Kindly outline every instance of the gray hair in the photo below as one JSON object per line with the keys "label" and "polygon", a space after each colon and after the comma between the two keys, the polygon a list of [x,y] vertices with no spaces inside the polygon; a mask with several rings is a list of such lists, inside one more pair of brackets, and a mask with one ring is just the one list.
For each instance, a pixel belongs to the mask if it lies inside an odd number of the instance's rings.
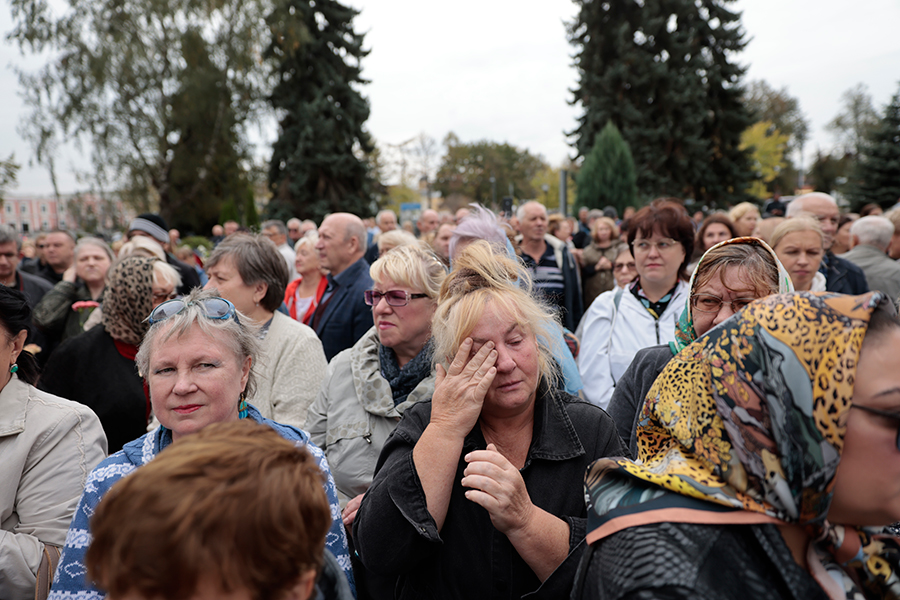
{"label": "gray hair", "polygon": [[159,284],[171,284],[175,290],[182,285],[182,280],[180,272],[163,260],[156,260],[153,265],[153,282]]}
{"label": "gray hair", "polygon": [[163,321],[155,323],[150,326],[141,343],[135,359],[139,374],[147,381],[152,352],[160,345],[173,341],[177,344],[179,339],[195,326],[212,340],[223,345],[233,353],[240,365],[247,356],[251,359],[251,369],[246,386],[243,391],[247,397],[253,397],[256,390],[256,376],[255,371],[261,348],[257,335],[258,329],[249,318],[237,312],[237,319],[209,319],[199,303],[205,300],[222,297],[214,290],[195,289],[182,299],[186,307],[179,313]]}
{"label": "gray hair", "polygon": [[287,235],[288,231],[286,226],[284,222],[280,220],[276,220],[268,220],[262,223],[261,227],[261,231],[271,228],[275,228],[279,235]]}
{"label": "gray hair", "polygon": [[504,225],[493,212],[477,204],[472,203],[470,213],[462,219],[452,234],[449,246],[449,254],[451,258],[455,257],[458,251],[467,244],[475,240],[481,239],[486,241],[493,246],[498,253],[506,254],[506,246],[508,238],[504,229]]}
{"label": "gray hair", "polygon": [[806,200],[813,199],[821,199],[829,201],[836,206],[837,204],[834,198],[828,194],[820,192],[811,192],[797,197],[788,203],[785,214],[787,218],[799,217],[804,210]]}
{"label": "gray hair", "polygon": [[393,211],[388,209],[385,209],[378,212],[375,219],[376,224],[380,227],[382,222],[382,218],[388,214],[394,216],[396,222],[397,220],[396,215]]}
{"label": "gray hair", "polygon": [[887,218],[880,216],[866,216],[857,220],[851,225],[850,232],[851,236],[857,237],[860,244],[872,246],[882,251],[886,250],[891,241],[895,228],[892,222]]}
{"label": "gray hair", "polygon": [[520,220],[524,219],[526,212],[527,207],[534,205],[534,206],[538,206],[543,209],[545,215],[548,213],[545,206],[539,202],[532,200],[526,202],[519,206],[516,212],[516,217]]}
{"label": "gray hair", "polygon": [[295,251],[299,250],[303,245],[308,245],[312,248],[315,248],[316,243],[318,242],[319,236],[317,230],[310,230],[297,240],[294,247]]}
{"label": "gray hair", "polygon": [[244,284],[251,286],[261,282],[267,284],[267,291],[260,303],[267,311],[276,311],[284,300],[285,290],[289,281],[289,272],[285,259],[279,252],[273,242],[263,235],[233,234],[218,244],[206,262],[206,269],[212,268],[225,257],[230,257]]}
{"label": "gray hair", "polygon": [[106,242],[99,238],[95,237],[84,237],[79,239],[74,248],[74,256],[76,260],[81,250],[82,250],[87,246],[94,246],[103,250],[107,255],[111,263],[115,260],[115,256],[110,247]]}
{"label": "gray hair", "polygon": [[17,233],[10,225],[4,225],[0,227],[0,244],[6,244],[11,242],[15,242],[17,246],[17,251],[21,251],[22,242]]}

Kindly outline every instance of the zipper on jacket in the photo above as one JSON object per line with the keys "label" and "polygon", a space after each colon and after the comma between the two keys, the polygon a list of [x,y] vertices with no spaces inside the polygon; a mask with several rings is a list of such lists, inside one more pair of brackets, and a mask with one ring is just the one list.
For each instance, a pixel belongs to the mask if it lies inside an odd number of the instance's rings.
{"label": "zipper on jacket", "polygon": [[655,322],[656,341],[658,346],[661,342],[660,343],[659,327],[659,322],[658,318]]}

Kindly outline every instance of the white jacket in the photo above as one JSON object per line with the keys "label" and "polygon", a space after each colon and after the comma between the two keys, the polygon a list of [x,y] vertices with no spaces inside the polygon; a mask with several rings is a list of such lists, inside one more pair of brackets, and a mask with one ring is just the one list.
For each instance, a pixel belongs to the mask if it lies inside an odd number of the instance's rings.
{"label": "white jacket", "polygon": [[34,597],[36,572],[40,564],[45,543],[62,546],[77,504],[90,471],[106,457],[107,441],[98,417],[86,406],[45,393],[23,382],[14,374],[0,393],[0,523],[0,599],[17,600]]}
{"label": "white jacket", "polygon": [[629,366],[638,350],[648,347],[674,341],[675,326],[685,306],[688,290],[687,284],[680,280],[675,289],[675,293],[665,311],[657,321],[628,289],[623,289],[617,310],[614,302],[616,290],[607,291],[597,297],[585,315],[578,364],[584,387],[583,394],[591,402],[606,409],[611,398],[615,384]]}

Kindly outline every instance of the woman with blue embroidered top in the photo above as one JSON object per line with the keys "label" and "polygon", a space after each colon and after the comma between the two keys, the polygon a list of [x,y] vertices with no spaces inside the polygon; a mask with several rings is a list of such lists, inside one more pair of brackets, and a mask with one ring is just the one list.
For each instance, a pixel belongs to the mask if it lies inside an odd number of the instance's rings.
{"label": "woman with blue embroidered top", "polygon": [[660,199],[643,208],[632,217],[628,231],[628,243],[631,248],[638,276],[626,289],[610,290],[597,297],[585,314],[582,324],[581,350],[578,356],[578,366],[584,387],[584,396],[592,403],[607,408],[617,381],[622,377],[638,350],[673,340],[675,322],[684,303],[687,292],[685,269],[693,252],[694,232],[692,221],[681,205],[666,199]]}
{"label": "woman with blue embroidered top", "polygon": [[196,289],[185,298],[162,303],[151,312],[148,321],[151,325],[138,352],[136,362],[149,388],[151,403],[161,426],[132,442],[100,464],[90,475],[67,536],[51,597],[57,600],[74,597],[100,599],[106,596],[84,577],[84,556],[90,541],[89,520],[102,497],[116,481],[152,459],[170,444],[213,423],[248,418],[271,427],[286,439],[305,444],[316,459],[324,475],[323,482],[331,507],[332,524],[327,537],[326,547],[334,555],[352,583],[347,543],[333,480],[322,451],[309,441],[308,434],[297,428],[265,419],[245,398],[255,390],[255,361],[259,351],[256,327],[231,304],[214,292]]}
{"label": "woman with blue embroidered top", "polygon": [[654,382],[665,366],[674,356],[692,342],[754,300],[776,293],[793,292],[790,276],[772,249],[759,238],[741,237],[724,241],[714,245],[704,253],[694,270],[688,287],[690,291],[675,329],[675,340],[667,344],[652,346],[639,351],[615,388],[608,411],[616,422],[619,433],[628,446],[633,457],[637,451],[636,432],[641,405]]}

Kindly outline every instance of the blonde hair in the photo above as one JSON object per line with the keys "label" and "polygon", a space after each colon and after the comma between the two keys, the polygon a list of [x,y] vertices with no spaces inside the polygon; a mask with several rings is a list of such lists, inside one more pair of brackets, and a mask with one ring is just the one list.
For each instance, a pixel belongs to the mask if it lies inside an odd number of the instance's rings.
{"label": "blonde hair", "polygon": [[396,247],[388,252],[373,263],[370,268],[370,276],[375,281],[380,281],[386,278],[391,280],[397,284],[421,291],[434,301],[438,298],[442,284],[447,275],[446,271],[443,265],[424,242],[417,241],[414,243]]}
{"label": "blonde hair", "polygon": [[787,234],[804,231],[811,231],[817,233],[822,240],[824,240],[824,235],[820,225],[816,219],[808,217],[793,217],[787,219],[778,225],[772,233],[771,236],[770,246],[775,250],[781,241]]}
{"label": "blonde hair", "polygon": [[748,202],[742,202],[732,208],[729,214],[730,219],[734,222],[738,221],[742,217],[752,211],[756,213],[759,218],[760,214],[759,208],[755,204]]}
{"label": "blonde hair", "polygon": [[296,241],[294,247],[295,252],[303,246],[307,245],[314,248],[319,238],[318,232],[314,230],[310,230],[304,234],[301,238]]}
{"label": "blonde hair", "polygon": [[605,216],[596,218],[591,224],[590,231],[591,239],[596,242],[599,242],[598,237],[598,229],[601,224],[605,224],[609,227],[611,232],[610,237],[610,242],[615,242],[620,235],[620,231],[614,220]]}
{"label": "blonde hair", "polygon": [[492,250],[491,245],[483,240],[475,240],[464,248],[454,260],[454,269],[441,285],[439,304],[432,323],[432,336],[434,340],[434,361],[447,365],[453,360],[462,342],[471,335],[489,303],[514,319],[518,327],[534,336],[539,353],[539,375],[553,387],[557,386],[559,375],[553,352],[549,348],[552,330],[560,328],[552,311],[533,297],[531,278],[522,264]]}
{"label": "blonde hair", "polygon": [[160,260],[153,262],[153,282],[160,284],[171,284],[174,289],[180,288],[182,281],[180,273],[173,267],[167,263]]}
{"label": "blonde hair", "polygon": [[167,260],[163,249],[158,242],[149,239],[143,236],[134,236],[131,240],[121,245],[118,254],[119,259],[128,256],[141,256],[151,258],[156,258],[162,261]]}
{"label": "blonde hair", "polygon": [[378,238],[377,245],[380,252],[385,251],[385,245],[388,250],[399,247],[404,245],[416,243],[416,239],[414,235],[402,229],[395,229],[381,234]]}

